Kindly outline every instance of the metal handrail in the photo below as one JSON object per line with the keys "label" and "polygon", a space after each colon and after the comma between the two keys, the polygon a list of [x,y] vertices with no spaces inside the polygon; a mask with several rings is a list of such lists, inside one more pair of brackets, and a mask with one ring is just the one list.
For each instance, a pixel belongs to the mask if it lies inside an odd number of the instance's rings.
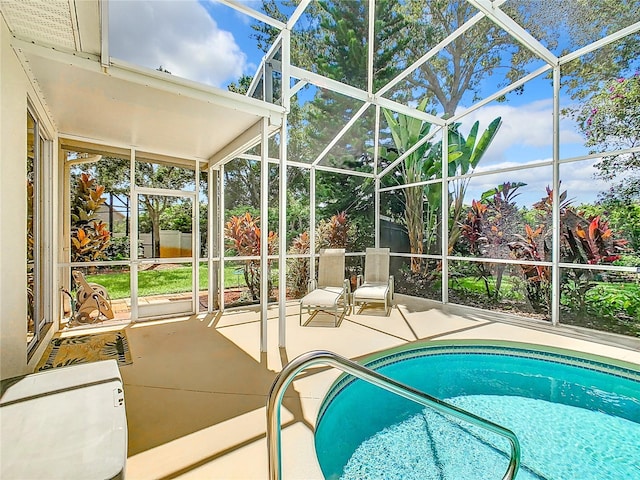
{"label": "metal handrail", "polygon": [[281,422],[280,409],[284,393],[297,374],[309,367],[320,364],[329,365],[386,390],[423,405],[464,420],[475,425],[507,438],[511,444],[510,462],[502,480],[510,480],[514,478],[519,468],[520,462],[520,444],[515,434],[508,429],[460,408],[394,380],[337,354],[327,351],[318,350],[304,353],[287,364],[276,377],[270,390],[267,402],[267,429],[266,436],[268,447],[268,464],[270,480],[279,480],[282,474],[281,455]]}

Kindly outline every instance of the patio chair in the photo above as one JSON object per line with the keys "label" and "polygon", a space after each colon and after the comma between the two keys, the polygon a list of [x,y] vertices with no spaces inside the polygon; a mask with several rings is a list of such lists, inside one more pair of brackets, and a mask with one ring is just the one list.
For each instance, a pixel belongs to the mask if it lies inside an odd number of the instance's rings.
{"label": "patio chair", "polygon": [[389,315],[391,309],[394,292],[394,280],[393,276],[389,275],[389,268],[390,252],[389,248],[367,248],[365,258],[365,266],[364,283],[361,275],[358,275],[357,286],[353,294],[353,300],[354,308],[359,302],[361,306],[359,313],[364,309],[365,304],[370,303],[384,303],[385,314]]}
{"label": "patio chair", "polygon": [[309,314],[313,311],[305,325],[309,323],[317,313],[321,311],[334,313],[334,326],[338,325],[338,311],[342,309],[340,317],[344,316],[349,306],[350,283],[345,278],[345,249],[321,249],[319,257],[318,280],[310,280],[308,292],[300,301],[300,325],[302,325],[302,313],[305,308]]}

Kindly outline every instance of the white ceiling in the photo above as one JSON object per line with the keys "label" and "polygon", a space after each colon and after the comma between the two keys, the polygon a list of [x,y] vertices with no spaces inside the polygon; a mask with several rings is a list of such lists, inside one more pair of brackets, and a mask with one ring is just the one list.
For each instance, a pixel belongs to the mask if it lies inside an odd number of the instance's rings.
{"label": "white ceiling", "polygon": [[[260,114],[243,111],[242,107],[246,97],[239,96],[237,108],[216,104],[216,96],[212,94],[210,100],[198,99],[115,77],[97,70],[93,71],[36,55],[26,54],[27,62],[43,93],[45,102],[54,118],[59,133],[110,142],[117,146],[131,146],[154,153],[191,158],[208,159],[262,118]],[[263,116],[269,116],[269,111],[265,108]]]}

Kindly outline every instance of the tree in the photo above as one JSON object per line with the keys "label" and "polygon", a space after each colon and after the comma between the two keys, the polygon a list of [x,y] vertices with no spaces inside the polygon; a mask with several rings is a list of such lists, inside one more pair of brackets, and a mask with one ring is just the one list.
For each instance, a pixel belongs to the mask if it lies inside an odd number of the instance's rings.
{"label": "tree", "polygon": [[[182,167],[167,165],[160,165],[149,162],[140,162],[136,164],[136,172],[137,180],[140,184],[152,187],[178,190],[186,187],[189,183],[193,183],[195,180],[193,171]],[[145,194],[139,196],[143,212],[148,215],[151,225],[153,252],[153,257],[160,257],[160,231],[161,219],[163,212],[177,201],[176,197],[161,195],[149,195]]]}
{"label": "tree", "polygon": [[[362,251],[367,247],[373,245],[374,219],[373,201],[374,197],[374,185],[371,179],[362,177],[331,172],[319,171],[316,177],[316,196],[318,200],[316,207],[316,218],[328,218],[342,212],[348,214],[350,225],[358,234],[352,236],[349,246],[358,251]],[[322,220],[316,226],[317,231],[322,228]]]}
{"label": "tree", "polygon": [[[466,175],[475,169],[493,141],[502,123],[500,116],[491,121],[487,128],[478,139],[479,121],[474,123],[466,139],[459,130],[461,123],[455,123],[448,129],[448,143],[449,147],[448,160],[448,176],[461,175]],[[452,251],[460,235],[460,223],[464,200],[470,177],[455,179],[452,183],[453,190],[450,194],[449,203],[450,218],[449,228],[448,251]],[[437,143],[433,151],[437,155],[441,150],[441,145]],[[504,192],[498,188],[494,195],[499,196]]]}
{"label": "tree", "polygon": [[225,209],[232,209],[241,205],[247,205],[257,209],[260,207],[261,182],[260,177],[260,162],[243,159],[236,159],[224,165],[225,205]]}
{"label": "tree", "polygon": [[[318,52],[314,57],[313,69],[324,76],[367,90],[368,58],[368,4],[364,2],[325,2],[319,2],[317,27],[312,31]],[[392,61],[407,45],[408,39],[401,33],[406,26],[405,20],[394,12],[392,0],[379,0],[375,7],[376,25],[374,43],[376,50],[373,60],[373,91],[378,90],[401,71]],[[348,122],[360,105],[357,101],[328,90],[319,90],[308,111],[309,138],[323,147],[332,140],[336,129]],[[332,156],[331,163],[336,166],[342,166],[341,158],[346,157],[364,165],[371,160],[367,153],[373,140],[374,120],[374,109],[370,108],[361,118],[342,138],[339,145],[330,152]]]}
{"label": "tree", "polygon": [[[404,219],[409,239],[411,253],[421,255],[424,251],[424,193],[429,199],[426,223],[430,226],[433,222],[437,222],[437,211],[432,208],[437,202],[436,197],[440,197],[437,189],[432,186],[413,185],[403,189],[404,199]],[[395,116],[391,111],[383,109],[384,116],[391,131],[395,147],[394,152],[385,148],[381,148],[381,156],[391,163],[428,135],[431,128],[430,123],[402,114]],[[439,173],[438,169],[441,164],[435,155],[430,157],[428,153],[432,146],[429,142],[425,142],[401,162],[400,169],[403,184],[411,184],[437,177]],[[411,258],[411,269],[415,274],[421,270],[422,259],[417,256]],[[427,100],[421,102],[417,109],[422,112],[426,108]],[[430,236],[428,237],[427,251],[429,251]]]}
{"label": "tree", "polygon": [[[404,201],[404,218],[409,238],[411,252],[419,255],[424,253],[425,240],[427,253],[437,237],[438,214],[443,205],[440,183],[425,185],[412,185],[403,189]],[[501,125],[501,118],[495,118],[478,139],[479,122],[475,122],[466,140],[459,130],[460,124],[454,124],[449,130],[448,175],[464,175],[474,170],[488,149]],[[391,131],[395,147],[393,151],[385,147],[381,148],[381,156],[391,162],[417,144],[429,134],[431,127],[430,123],[402,114],[394,115],[390,110],[383,109],[384,116]],[[442,143],[425,142],[408,156],[400,165],[401,183],[407,185],[441,177],[442,167]],[[447,208],[453,206],[448,243],[450,252],[460,236],[460,221],[465,193],[469,178],[453,181],[454,189],[447,203]],[[415,273],[420,271],[422,263],[421,257],[411,257],[411,270]],[[425,97],[418,107],[418,111],[424,111],[428,101]],[[428,235],[425,239],[425,224]],[[425,215],[425,200],[427,210]]]}
{"label": "tree", "polygon": [[[472,28],[444,47],[443,51],[421,66],[407,78],[404,86],[397,89],[396,94],[409,100],[429,95],[432,106],[442,105],[445,119],[452,116],[465,95],[473,95],[474,102],[478,97],[483,83],[499,71],[506,70],[503,82],[496,82],[501,86],[523,77],[534,56],[510,35],[488,19],[483,19]],[[561,45],[560,56],[597,40],[637,21],[637,12],[640,7],[640,0],[621,2],[617,0],[561,1],[530,1],[507,2],[500,8],[536,38],[544,40],[546,46],[554,51]],[[417,59],[476,14],[477,10],[465,0],[409,0],[395,3],[394,10],[407,21],[408,28],[404,33],[410,42],[403,56],[397,59],[405,67]],[[631,35],[620,42],[603,47],[563,66],[562,82],[574,98],[586,98],[602,80],[626,70],[636,60],[640,45],[640,35]],[[515,92],[522,93],[523,87]]]}
{"label": "tree", "polygon": [[[613,79],[606,83],[601,90],[594,95],[574,113],[579,126],[586,138],[585,146],[590,147],[590,153],[599,153],[622,149],[627,149],[640,146],[640,72],[632,76]],[[595,165],[599,171],[598,176],[604,179],[618,181],[605,196],[611,199],[618,198],[627,202],[640,200],[640,152],[606,155]]]}
{"label": "tree", "polygon": [[[535,0],[521,13],[526,29],[537,24],[541,26],[551,49],[563,44],[558,56],[562,56],[629,26],[638,21],[638,12],[640,8],[640,0],[629,0],[622,2],[618,0],[590,0],[578,1],[550,2],[549,8],[541,8]],[[601,89],[603,83],[609,79],[622,76],[636,64],[640,47],[640,36],[636,33],[592,51],[562,66],[561,84],[571,95],[572,99],[583,101]],[[505,10],[510,13],[510,9],[508,1]]]}
{"label": "tree", "polygon": [[[135,176],[137,184],[145,187],[178,190],[184,189],[195,182],[194,170],[183,166],[156,163],[140,159],[136,164]],[[121,194],[128,195],[130,187],[129,169],[130,159],[114,157],[104,157],[102,161],[97,162],[91,167],[99,183],[105,186],[106,191]],[[140,204],[140,216],[148,216],[152,236],[153,252],[154,257],[160,257],[160,235],[161,217],[164,211],[178,201],[179,197],[159,195],[140,194],[138,200]]]}
{"label": "tree", "polygon": [[[368,4],[361,2],[325,2],[311,2],[291,36],[291,60],[293,64],[343,82],[363,88],[367,87]],[[300,103],[293,97],[288,116],[288,158],[292,161],[309,163],[317,157],[344,124],[350,120],[360,106],[360,102],[328,90],[317,89],[312,100]],[[373,197],[373,183],[360,177],[320,171],[315,182],[318,198],[331,201],[319,201],[316,218],[328,217],[340,211],[347,211],[354,226],[360,231],[358,248],[371,243],[374,219],[370,201]],[[370,153],[373,141],[375,111],[371,107],[330,151],[322,163],[351,170],[372,171],[373,167]],[[382,0],[376,3],[376,15],[379,21],[376,30],[376,53],[373,67],[376,74],[376,89],[399,72],[389,60],[407,41],[399,34],[404,26],[402,19],[394,14],[389,0]],[[287,191],[289,204],[298,208],[288,209],[287,225],[299,224],[309,217],[301,218],[302,203],[309,204],[308,174],[299,168],[290,168],[288,172]],[[260,176],[245,167],[244,173],[237,171],[232,167],[227,177],[227,191],[259,193],[259,185],[251,185],[247,177],[255,181]],[[254,38],[262,50],[266,52],[280,31],[262,23],[256,23]],[[297,2],[264,0],[262,6],[264,12],[274,18],[286,21],[284,10],[297,6]],[[240,91],[245,79],[241,79],[230,89]],[[298,235],[302,228],[295,230]]]}
{"label": "tree", "polygon": [[227,86],[228,90],[242,95],[246,94],[250,86],[253,78],[247,75],[242,75],[236,82],[232,82]]}

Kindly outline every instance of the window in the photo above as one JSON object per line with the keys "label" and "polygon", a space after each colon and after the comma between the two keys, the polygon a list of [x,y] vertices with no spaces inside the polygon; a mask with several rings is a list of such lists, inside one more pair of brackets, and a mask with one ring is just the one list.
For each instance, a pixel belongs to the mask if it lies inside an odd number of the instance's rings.
{"label": "window", "polygon": [[45,232],[43,207],[44,203],[44,158],[47,142],[41,134],[38,122],[32,113],[27,111],[27,190],[27,229],[26,233],[27,251],[26,267],[27,271],[27,337],[28,353],[32,352],[42,336],[43,331],[47,323],[46,317],[46,288],[45,263],[47,252],[46,247],[47,243]]}

